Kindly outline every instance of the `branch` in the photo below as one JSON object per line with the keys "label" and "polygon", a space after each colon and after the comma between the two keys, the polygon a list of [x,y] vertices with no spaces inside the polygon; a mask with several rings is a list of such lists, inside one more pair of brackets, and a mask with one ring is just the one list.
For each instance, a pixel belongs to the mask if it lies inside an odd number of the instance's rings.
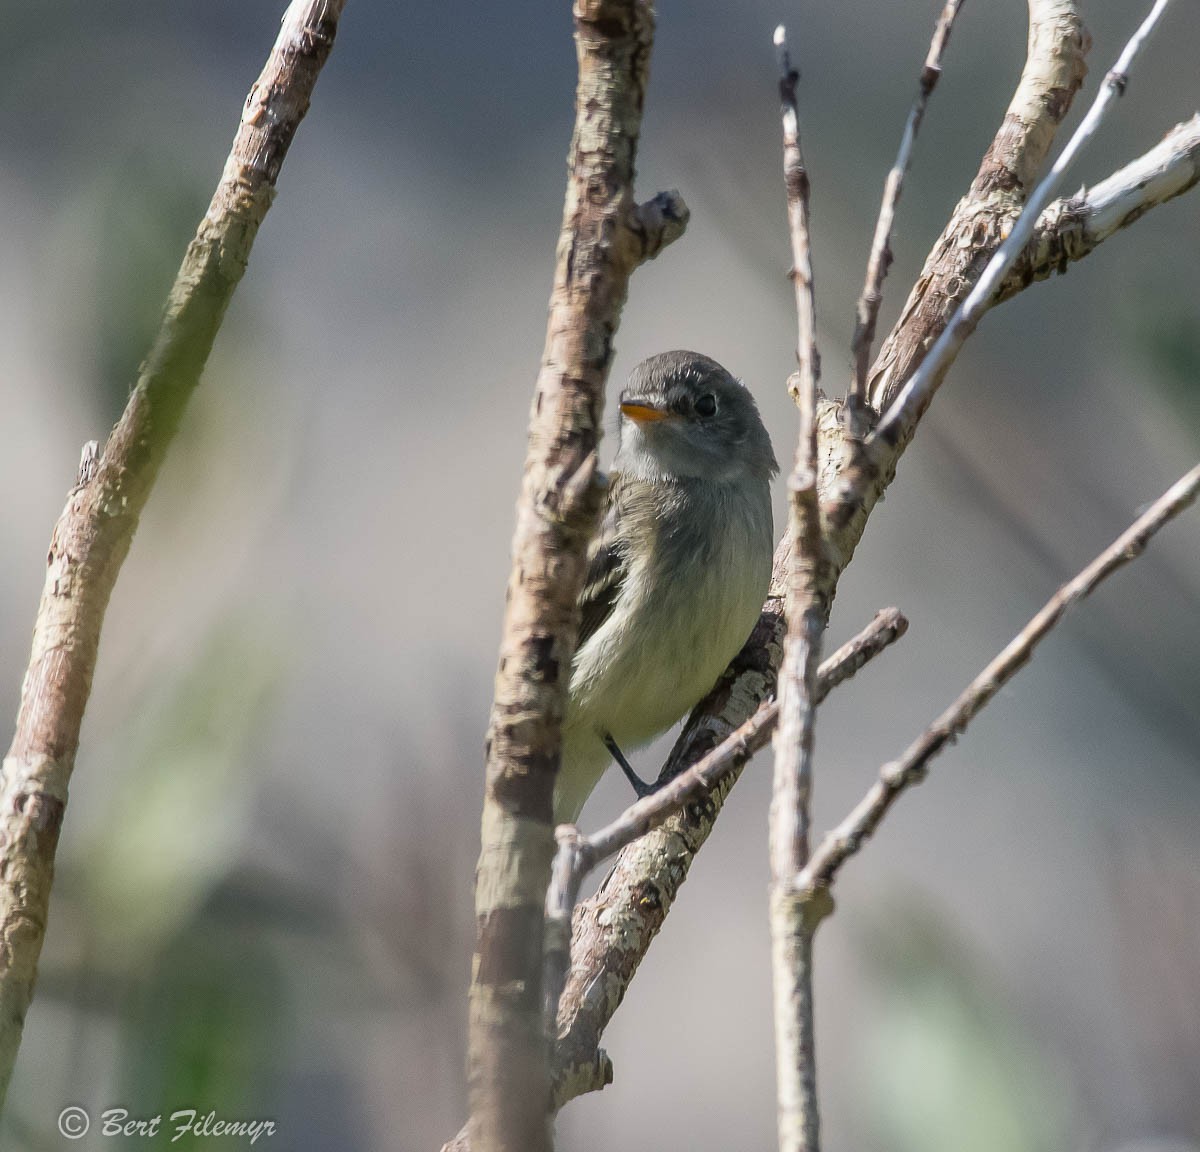
{"label": "branch", "polygon": [[781,1152],[819,1152],[819,1117],[817,1101],[812,976],[812,931],[795,896],[792,881],[808,857],[817,671],[828,606],[821,598],[823,543],[818,492],[816,415],[819,356],[815,342],[815,307],[809,223],[809,183],[800,145],[796,91],[798,77],[789,60],[784,25],[773,34],[780,63],[784,167],[798,327],[797,358],[799,368],[791,390],[799,408],[799,431],[794,463],[788,482],[790,554],[786,606],[787,628],[780,679],[779,720],[775,735],[775,766],[769,830],[771,873],[771,929],[779,1144]]}
{"label": "branch", "polygon": [[1073,605],[1091,593],[1107,577],[1142,554],[1152,536],[1196,500],[1200,485],[1200,466],[1195,467],[1149,507],[1147,511],[1072,580],[1063,585],[998,656],[977,677],[960,696],[899,759],[884,766],[875,785],[838,827],[826,836],[798,877],[799,886],[810,891],[828,890],[844,862],[859,851],[864,841],[874,832],[900,793],[924,779],[930,761],[965,730],[970,721],[1031,658],[1035,647]]}
{"label": "branch", "polygon": [[1170,0],[1156,0],[1150,12],[1124,48],[1087,113],[1045,177],[1029,197],[1007,237],[989,261],[985,269],[928,354],[885,413],[872,438],[891,447],[910,436],[945,373],[986,310],[992,306],[994,294],[1031,239],[1040,216],[1075,159],[1099,129],[1108,113],[1128,86],[1130,69]]}
{"label": "branch", "polygon": [[904,178],[910,165],[915,139],[922,122],[928,100],[941,75],[941,59],[963,0],[948,0],[937,21],[919,82],[918,93],[910,109],[895,162],[887,178],[868,260],[865,283],[856,308],[856,322],[851,347],[854,364],[854,373],[849,394],[852,408],[861,408],[867,404],[867,374],[882,297],[883,283],[893,258],[890,246],[890,239]]}
{"label": "branch", "polygon": [[576,0],[575,33],[579,72],[564,210],[544,353],[535,391],[487,745],[486,786],[476,890],[476,947],[470,996],[469,1072],[471,1144],[481,1152],[549,1150],[547,1045],[541,1024],[541,963],[545,897],[553,854],[552,799],[561,750],[560,728],[579,623],[577,602],[586,570],[586,549],[604,498],[596,463],[605,387],[613,353],[613,341],[632,271],[683,232],[688,211],[676,193],[664,194],[639,209],[633,198],[634,166],[653,38],[654,10],[646,0]]}
{"label": "branch", "polygon": [[1040,215],[1033,237],[1007,274],[993,302],[1006,300],[1029,284],[1066,271],[1068,264],[1090,254],[1100,243],[1137,220],[1150,209],[1172,199],[1200,183],[1200,114],[1170,130],[1159,144],[1094,187],[1073,197],[1057,200]]}
{"label": "branch", "polygon": [[[551,1019],[558,1019],[561,995],[570,962],[571,925],[578,891],[584,879],[597,865],[662,824],[686,807],[700,802],[731,775],[737,773],[769,741],[778,721],[779,706],[770,699],[748,720],[684,772],[670,779],[653,793],[630,806],[614,822],[583,838],[572,825],[557,829],[558,848],[547,903],[546,998]],[[909,622],[898,609],[881,610],[870,624],[822,664],[817,679],[816,702],[821,703],[832,689],[851,677],[870,660],[905,634]],[[569,1003],[561,1011],[562,1018],[578,1021]],[[607,1020],[594,1029],[597,1037]]]}
{"label": "branch", "polygon": [[332,45],[344,0],[293,0],[264,69],[249,94],[222,176],[172,287],[158,333],[129,400],[98,461],[87,457],[54,530],[13,742],[4,763],[0,795],[0,1105],[6,1093],[33,990],[47,918],[54,859],[106,606],[144,507],[189,398],[199,380],[230,299],[245,270],[253,240],[271,202],[280,169]]}
{"label": "branch", "polygon": [[893,330],[885,340],[868,379],[869,399],[875,412],[884,411],[923,358],[1019,213],[1051,147],[1058,126],[1067,114],[1086,73],[1085,55],[1091,43],[1080,16],[1078,0],[1028,0],[1029,22],[1027,59],[1017,88],[1003,120],[968,191],[935,244]]}
{"label": "branch", "polygon": [[973,250],[984,262],[961,306],[953,312],[927,353],[914,358],[915,369],[863,446],[853,444],[833,490],[828,515],[839,533],[848,533],[852,543],[857,541],[868,514],[891,480],[897,462],[949,368],[986,309],[991,307],[1001,282],[1030,239],[1039,216],[1073,160],[1098,129],[1109,109],[1127,86],[1130,68],[1169,1],[1158,0],[1123,50],[1087,114],[1044,179],[1029,196],[1001,244],[985,256],[986,244]]}
{"label": "branch", "polygon": [[800,144],[796,90],[798,75],[790,62],[783,24],[773,33],[780,63],[784,168],[798,328],[797,359],[799,370],[789,384],[799,409],[799,432],[793,468],[789,478],[789,533],[791,544],[786,607],[787,628],[780,680],[780,718],[776,734],[776,769],[771,815],[771,847],[772,873],[778,883],[795,874],[807,859],[815,692],[821,636],[825,622],[818,587],[823,542],[817,488],[816,404],[820,362],[815,340],[815,308],[809,220],[810,186]]}

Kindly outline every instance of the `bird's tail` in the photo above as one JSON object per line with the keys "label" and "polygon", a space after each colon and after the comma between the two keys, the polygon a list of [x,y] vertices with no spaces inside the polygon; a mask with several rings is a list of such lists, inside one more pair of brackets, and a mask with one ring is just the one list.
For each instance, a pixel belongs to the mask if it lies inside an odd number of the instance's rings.
{"label": "bird's tail", "polygon": [[576,823],[587,799],[611,762],[611,756],[600,737],[584,726],[569,726],[564,730],[562,762],[555,789],[554,810],[555,823]]}

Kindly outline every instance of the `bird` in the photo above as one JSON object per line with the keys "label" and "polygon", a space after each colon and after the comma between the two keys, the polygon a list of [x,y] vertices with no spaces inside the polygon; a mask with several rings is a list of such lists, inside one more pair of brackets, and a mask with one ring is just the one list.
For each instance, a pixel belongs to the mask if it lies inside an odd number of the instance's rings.
{"label": "bird", "polygon": [[636,775],[623,752],[650,741],[685,716],[711,688],[751,634],[768,591],[774,549],[770,484],[778,469],[771,442],[749,389],[716,361],[693,351],[676,350],[649,357],[634,368],[619,399],[618,442],[599,530],[588,551],[586,577],[579,601],[580,628],[563,719],[561,763],[554,794],[554,822],[575,824],[589,795],[614,759],[641,796],[653,790]]}

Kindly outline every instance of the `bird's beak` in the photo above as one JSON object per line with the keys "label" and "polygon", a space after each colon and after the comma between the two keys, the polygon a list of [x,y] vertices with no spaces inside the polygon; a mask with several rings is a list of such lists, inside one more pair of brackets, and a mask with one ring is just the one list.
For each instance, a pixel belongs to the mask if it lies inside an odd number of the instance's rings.
{"label": "bird's beak", "polygon": [[620,407],[622,414],[638,424],[662,421],[669,418],[671,414],[668,410],[643,402],[621,402]]}

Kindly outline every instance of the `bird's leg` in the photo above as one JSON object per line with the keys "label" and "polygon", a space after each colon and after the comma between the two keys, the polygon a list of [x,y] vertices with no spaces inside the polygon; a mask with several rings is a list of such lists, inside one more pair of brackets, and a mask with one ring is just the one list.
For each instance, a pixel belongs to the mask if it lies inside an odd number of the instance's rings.
{"label": "bird's leg", "polygon": [[642,780],[630,765],[613,737],[606,733],[603,737],[604,744],[629,781],[639,799],[653,794],[659,786],[656,782],[652,784]]}

